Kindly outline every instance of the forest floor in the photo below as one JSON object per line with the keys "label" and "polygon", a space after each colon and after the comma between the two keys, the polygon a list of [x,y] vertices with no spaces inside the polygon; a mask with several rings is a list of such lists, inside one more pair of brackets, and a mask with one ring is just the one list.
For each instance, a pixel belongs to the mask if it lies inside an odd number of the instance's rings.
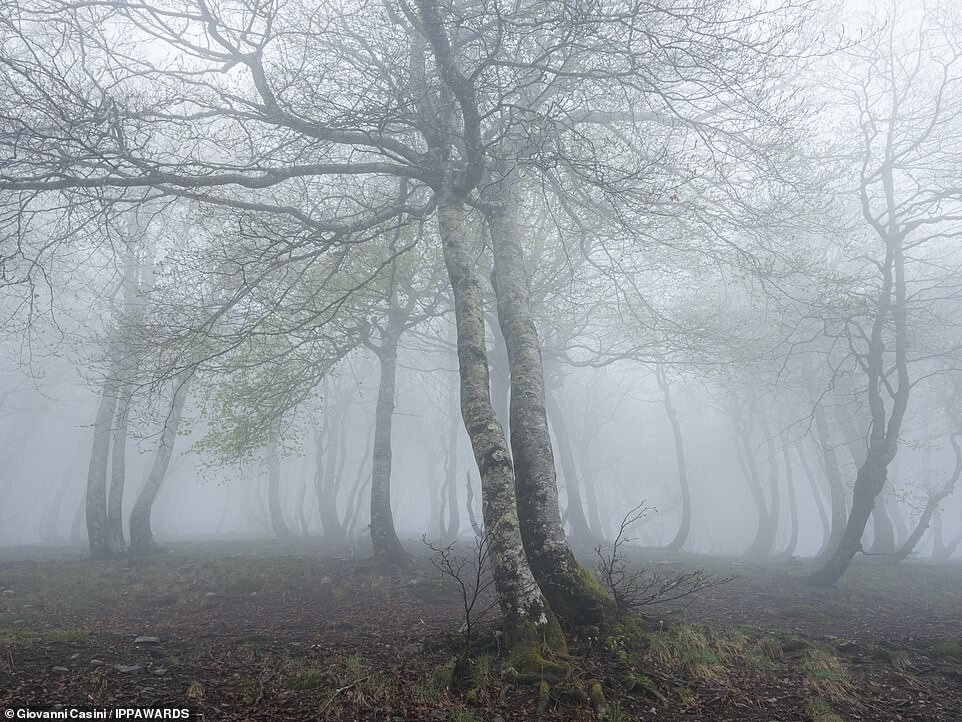
{"label": "forest floor", "polygon": [[80,550],[0,549],[0,710],[34,705],[48,708],[161,706],[188,707],[203,720],[434,720],[506,722],[517,720],[730,720],[737,722],[872,720],[961,721],[962,717],[962,566],[910,562],[890,567],[862,557],[835,589],[813,589],[804,582],[807,562],[748,562],[630,549],[632,563],[664,577],[699,568],[716,579],[735,578],[700,592],[686,609],[646,608],[647,621],[602,632],[592,630],[573,640],[561,674],[533,680],[506,668],[496,645],[494,612],[471,665],[469,691],[457,695],[446,687],[464,618],[460,591],[431,565],[430,550],[412,543],[415,560],[410,569],[383,570],[312,545],[246,541],[177,543],[168,552],[144,560],[88,561]]}

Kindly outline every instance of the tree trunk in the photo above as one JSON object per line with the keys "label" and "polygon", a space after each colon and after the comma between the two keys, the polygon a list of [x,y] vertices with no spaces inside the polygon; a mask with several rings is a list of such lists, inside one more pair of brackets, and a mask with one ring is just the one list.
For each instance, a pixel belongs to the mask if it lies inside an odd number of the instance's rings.
{"label": "tree trunk", "polygon": [[[906,291],[902,237],[892,219],[886,238],[886,258],[880,266],[883,278],[867,351],[863,362],[868,384],[868,400],[871,417],[869,443],[864,463],[858,469],[854,486],[852,508],[839,546],[823,566],[811,578],[816,585],[831,586],[839,580],[856,554],[863,551],[861,538],[877,497],[885,487],[888,466],[897,454],[899,434],[909,399],[910,387],[907,350]],[[886,368],[885,354],[887,347],[883,332],[890,320],[894,327],[894,363],[892,369]],[[888,390],[893,405],[887,414],[882,389]],[[890,168],[883,175],[891,198],[892,181]],[[893,381],[890,377],[893,369],[896,377]]]}
{"label": "tree trunk", "polygon": [[482,511],[485,533],[489,547],[494,580],[505,621],[507,644],[516,651],[546,642],[559,651],[565,647],[563,636],[530,568],[522,541],[511,456],[504,433],[491,402],[489,369],[487,360],[482,290],[474,271],[474,256],[468,252],[463,236],[470,231],[464,210],[450,201],[439,204],[438,217],[445,262],[454,298],[461,386],[461,412],[482,480]]}
{"label": "tree trunk", "polygon": [[387,326],[382,333],[380,345],[376,350],[380,369],[379,388],[375,415],[370,512],[371,536],[375,559],[388,563],[406,565],[410,558],[398,539],[394,525],[390,489],[392,469],[392,431],[396,389],[396,372],[398,343],[404,323],[400,310],[395,307],[393,293]]}
{"label": "tree trunk", "polygon": [[589,571],[578,564],[565,538],[558,501],[556,473],[546,414],[544,377],[539,338],[530,313],[526,272],[512,201],[504,180],[486,185],[481,194],[493,249],[495,290],[499,323],[507,350],[511,385],[510,408],[510,433],[518,501],[518,510],[524,547],[536,579],[555,613],[570,624],[595,624],[603,621],[611,607],[611,601]]}
{"label": "tree trunk", "polygon": [[953,471],[943,486],[937,491],[930,493],[925,506],[918,522],[911,533],[891,558],[892,563],[904,560],[911,554],[921,539],[939,508],[940,503],[952,493],[962,473],[962,448],[959,444],[959,435],[950,433],[949,440],[953,450],[955,459]]}
{"label": "tree trunk", "polygon": [[104,381],[94,425],[94,433],[87,479],[85,513],[89,547],[92,557],[96,559],[109,559],[112,554],[109,541],[107,497],[107,483],[113,420],[118,401],[117,394],[117,385],[112,371]]}
{"label": "tree trunk", "polygon": [[294,536],[284,518],[280,492],[281,480],[281,455],[279,439],[274,439],[268,454],[268,514],[272,531],[276,538],[282,540],[290,540]]}
{"label": "tree trunk", "polygon": [[592,547],[597,543],[585,513],[585,507],[582,497],[580,479],[572,450],[573,442],[568,432],[563,412],[552,391],[546,391],[547,406],[559,446],[559,453],[567,497],[566,517],[571,529],[571,539],[577,546]]}
{"label": "tree trunk", "polygon": [[167,473],[171,460],[179,426],[186,400],[190,376],[182,375],[175,379],[170,409],[152,465],[133,507],[130,517],[130,552],[136,555],[146,555],[157,552],[159,548],[154,541],[150,519],[153,506]]}
{"label": "tree trunk", "polygon": [[799,440],[796,446],[796,451],[802,466],[803,471],[807,479],[822,527],[822,542],[816,557],[824,553],[831,537],[832,525],[825,506],[822,492],[819,487],[817,475],[807,455],[803,442]]}
{"label": "tree trunk", "polygon": [[785,467],[785,478],[788,495],[790,520],[791,528],[789,541],[786,549],[782,552],[785,557],[791,558],[794,554],[797,546],[799,535],[799,519],[797,498],[789,446],[785,444],[782,448],[783,459]]}
{"label": "tree trunk", "polygon": [[679,527],[674,538],[664,547],[671,551],[680,551],[687,540],[691,526],[691,495],[681,429],[676,410],[673,405],[669,386],[662,365],[656,365],[656,378],[663,397],[664,406],[672,429],[675,451],[677,472],[681,494],[681,519]]}
{"label": "tree trunk", "polygon": [[108,541],[109,552],[113,556],[121,555],[127,551],[123,528],[123,501],[126,479],[126,459],[129,411],[132,392],[127,383],[122,383],[122,390],[115,411],[113,435],[111,446],[111,468],[107,515]]}
{"label": "tree trunk", "polygon": [[774,543],[776,530],[771,521],[771,515],[765,497],[751,440],[751,415],[753,411],[751,407],[740,409],[737,399],[732,412],[732,417],[735,434],[736,450],[738,459],[756,507],[758,524],[755,537],[744,554],[749,557],[760,558],[769,556]]}
{"label": "tree trunk", "polygon": [[822,456],[822,462],[828,484],[831,508],[831,531],[829,539],[819,554],[820,558],[830,556],[837,548],[844,532],[847,518],[847,505],[846,494],[836,451],[835,445],[829,431],[828,422],[823,407],[817,403],[814,409],[814,417],[818,442]]}

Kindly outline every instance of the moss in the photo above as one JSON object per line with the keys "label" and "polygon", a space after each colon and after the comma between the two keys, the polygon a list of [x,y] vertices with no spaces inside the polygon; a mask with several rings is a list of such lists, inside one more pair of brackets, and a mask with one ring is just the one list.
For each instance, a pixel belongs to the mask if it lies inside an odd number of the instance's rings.
{"label": "moss", "polygon": [[962,661],[962,645],[953,640],[936,640],[930,643],[929,650],[931,655],[937,658],[948,661]]}
{"label": "moss", "polygon": [[593,709],[598,710],[604,708],[606,701],[601,683],[597,680],[591,682],[589,697],[589,701]]}
{"label": "moss", "polygon": [[837,715],[825,701],[821,699],[817,699],[806,705],[806,713],[811,722],[843,722],[841,717]]}
{"label": "moss", "polygon": [[555,681],[565,678],[567,671],[567,665],[547,659],[538,646],[527,646],[524,648],[513,651],[507,660],[508,665],[513,672],[512,676],[521,682],[536,682],[547,679]]}

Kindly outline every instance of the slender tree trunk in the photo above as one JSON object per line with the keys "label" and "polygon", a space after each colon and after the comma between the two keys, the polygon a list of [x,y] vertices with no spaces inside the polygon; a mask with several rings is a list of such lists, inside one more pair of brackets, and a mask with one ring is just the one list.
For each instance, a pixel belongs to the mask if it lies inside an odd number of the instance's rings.
{"label": "slender tree trunk", "polygon": [[785,478],[788,495],[790,522],[791,526],[789,542],[786,548],[783,552],[783,555],[790,558],[794,555],[797,546],[800,530],[797,497],[794,481],[794,477],[790,452],[790,446],[784,445],[782,448],[783,459],[785,470]]}
{"label": "slender tree trunk", "polygon": [[268,502],[268,514],[272,531],[276,538],[282,540],[290,540],[294,536],[284,518],[280,492],[281,482],[281,455],[279,438],[274,440],[268,454],[268,488],[267,492]]}
{"label": "slender tree trunk", "polygon": [[769,556],[774,544],[776,528],[771,522],[771,515],[765,496],[751,439],[751,421],[752,407],[739,409],[737,402],[733,408],[732,417],[735,433],[736,448],[738,459],[756,507],[758,524],[755,537],[744,554],[749,557],[760,558]]}
{"label": "slender tree trunk", "polygon": [[[886,240],[886,258],[881,267],[883,280],[864,364],[868,385],[868,398],[871,420],[869,443],[864,463],[858,468],[853,493],[853,502],[846,528],[838,547],[822,567],[810,577],[815,584],[823,586],[833,585],[843,576],[855,554],[863,551],[861,538],[877,497],[884,490],[888,467],[898,451],[898,439],[910,392],[907,350],[906,290],[901,234],[892,219]],[[885,366],[886,342],[882,333],[891,319],[894,329],[894,362],[892,371]],[[884,175],[890,206],[890,218],[896,217],[891,207],[893,194],[890,168]],[[890,389],[891,408],[887,413],[882,389]],[[893,369],[896,374],[893,382],[890,377]]]}
{"label": "slender tree trunk", "polygon": [[94,426],[94,433],[87,479],[85,513],[89,547],[92,557],[96,559],[106,559],[111,557],[111,547],[109,543],[107,496],[107,482],[109,466],[112,426],[118,401],[117,394],[117,384],[111,371],[103,385]]}
{"label": "slender tree trunk", "polygon": [[847,505],[846,494],[835,446],[829,430],[828,423],[824,409],[821,405],[817,404],[814,409],[814,417],[818,442],[822,456],[822,462],[829,490],[831,509],[831,531],[829,539],[820,552],[819,557],[825,557],[830,555],[834,552],[841,540],[847,521]]}
{"label": "slender tree trunk", "polygon": [[672,429],[676,460],[676,466],[681,494],[681,518],[679,527],[673,539],[664,547],[671,551],[680,551],[687,540],[691,526],[691,494],[681,428],[677,413],[673,405],[670,388],[662,366],[656,365],[656,378],[662,394],[664,406]]}
{"label": "slender tree trunk", "polygon": [[810,488],[822,528],[822,541],[816,556],[820,556],[824,551],[829,543],[832,527],[818,482],[818,478],[805,450],[803,443],[799,441],[796,446],[796,451]]}
{"label": "slender tree trunk", "polygon": [[526,272],[512,200],[506,186],[507,180],[484,186],[481,196],[485,203],[485,215],[493,247],[495,289],[499,323],[506,344],[511,382],[510,413],[510,434],[517,490],[519,516],[524,547],[536,579],[555,613],[570,624],[590,624],[602,622],[611,608],[610,600],[588,570],[578,564],[565,538],[558,499],[556,473],[545,407],[544,375],[539,338],[530,313]]}
{"label": "slender tree trunk", "polygon": [[441,537],[442,541],[451,542],[455,541],[459,536],[461,523],[458,487],[458,425],[456,421],[458,414],[459,403],[458,396],[458,381],[457,376],[451,374],[451,382],[449,390],[449,416],[450,420],[444,467],[444,488],[443,501],[440,512],[441,516],[440,523]]}
{"label": "slender tree trunk", "polygon": [[107,516],[109,554],[116,556],[126,552],[126,544],[123,527],[123,502],[126,480],[126,458],[128,430],[129,408],[132,394],[130,389],[126,383],[122,383],[122,388],[115,412],[113,435],[111,446],[111,468]]}
{"label": "slender tree trunk", "polygon": [[958,434],[950,434],[949,439],[954,455],[954,467],[952,473],[940,489],[930,494],[918,522],[911,533],[891,558],[892,563],[902,561],[910,555],[918,544],[939,509],[940,503],[952,493],[962,473],[962,447],[960,447]]}
{"label": "slender tree trunk", "polygon": [[559,454],[567,497],[566,518],[571,527],[571,539],[577,545],[585,547],[593,547],[596,542],[585,513],[585,508],[581,492],[581,485],[577,468],[572,449],[573,443],[568,431],[564,415],[553,393],[549,390],[546,394],[547,407],[558,442]]}
{"label": "slender tree trunk", "polygon": [[391,501],[392,452],[392,433],[396,388],[396,371],[398,343],[405,319],[399,317],[400,310],[396,308],[392,294],[387,327],[382,334],[380,345],[376,350],[380,368],[380,377],[374,429],[374,444],[372,460],[372,481],[370,502],[371,536],[375,558],[388,563],[406,565],[410,559],[400,542],[395,529]]}
{"label": "slender tree trunk", "polygon": [[533,575],[522,542],[511,453],[491,401],[489,369],[487,360],[482,290],[474,271],[474,258],[468,251],[463,237],[470,231],[464,210],[453,202],[440,202],[438,216],[445,262],[454,298],[461,386],[461,412],[482,480],[482,511],[496,589],[504,618],[508,646],[518,650],[547,642],[556,649],[563,649],[565,644],[556,620]]}
{"label": "slender tree trunk", "polygon": [[153,506],[167,474],[186,400],[190,376],[182,375],[175,379],[170,409],[152,465],[133,507],[130,517],[130,550],[132,554],[143,555],[154,553],[159,549],[154,540],[151,527],[151,514]]}

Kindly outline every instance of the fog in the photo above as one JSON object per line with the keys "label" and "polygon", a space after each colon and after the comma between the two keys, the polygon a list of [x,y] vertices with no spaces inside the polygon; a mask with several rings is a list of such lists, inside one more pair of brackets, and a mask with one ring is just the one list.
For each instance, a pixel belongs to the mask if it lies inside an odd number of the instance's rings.
{"label": "fog", "polygon": [[[113,531],[105,549],[122,554],[139,490],[154,473],[158,498],[144,502],[155,542],[217,537],[314,537],[357,555],[378,555],[380,529],[409,545],[422,539],[468,539],[494,521],[489,442],[510,445],[516,468],[522,529],[529,499],[582,551],[617,536],[626,513],[642,504],[647,513],[628,531],[638,544],[708,554],[789,558],[857,554],[946,558],[959,553],[962,507],[958,492],[960,302],[958,232],[962,202],[956,179],[962,148],[958,31],[955,9],[893,4],[870,13],[803,4],[762,12],[731,6],[744,27],[728,32],[693,10],[706,38],[688,45],[690,27],[655,9],[634,19],[683,49],[621,37],[602,10],[599,34],[564,60],[506,23],[518,62],[482,52],[490,40],[482,6],[457,10],[445,42],[391,11],[367,9],[352,21],[333,7],[324,9],[333,29],[359,22],[358,31],[297,35],[314,21],[294,5],[268,19],[240,5],[206,21],[185,13],[178,31],[140,8],[54,9],[59,26],[26,8],[11,9],[4,96],[17,99],[3,130],[2,435],[0,545],[97,545],[86,537],[102,520]],[[542,30],[566,37],[560,15]]]}

